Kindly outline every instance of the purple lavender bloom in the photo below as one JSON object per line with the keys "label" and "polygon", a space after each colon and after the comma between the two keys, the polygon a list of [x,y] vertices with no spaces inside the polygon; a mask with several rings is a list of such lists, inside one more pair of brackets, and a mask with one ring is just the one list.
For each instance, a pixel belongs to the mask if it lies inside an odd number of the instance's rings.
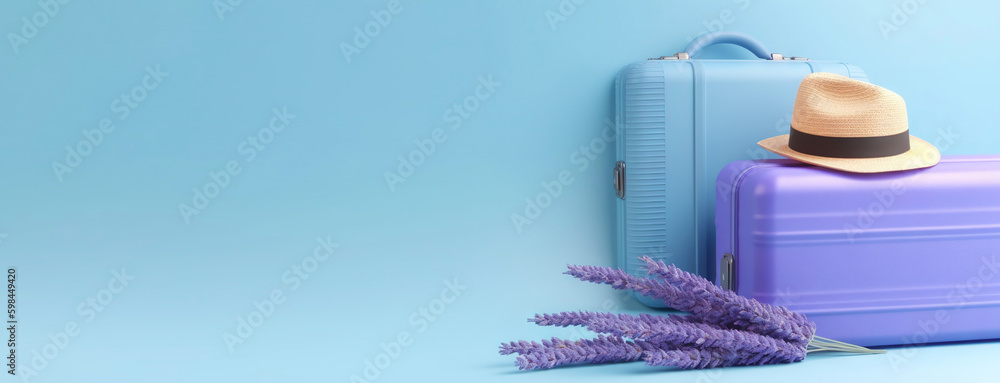
{"label": "purple lavender bloom", "polygon": [[683,315],[672,315],[664,317],[645,314],[638,316],[623,314],[602,313],[581,311],[582,312],[566,312],[554,314],[538,314],[528,321],[544,326],[582,326],[593,332],[606,333],[634,339],[647,340],[667,334],[674,334],[677,345],[685,345],[699,343],[704,343],[703,339],[699,341],[702,332],[695,334],[690,331],[691,326],[702,324],[689,316]]}
{"label": "purple lavender bloom", "polygon": [[539,314],[529,320],[540,325],[565,326],[575,325],[584,326],[591,331],[610,334],[645,341],[664,349],[699,347],[707,349],[714,348],[752,353],[768,356],[777,361],[788,363],[803,360],[807,351],[805,347],[751,332],[723,328],[698,321],[694,316],[678,315],[661,316],[646,314],[635,315],[585,312],[565,312],[557,314]]}
{"label": "purple lavender bloom", "polygon": [[697,347],[704,349],[712,349],[729,350],[765,356],[770,360],[783,363],[797,362],[803,360],[806,355],[806,346],[743,330],[721,328],[715,325],[701,322],[694,316],[678,316],[674,315],[667,317],[643,314],[638,317],[654,326],[658,322],[669,326],[673,326],[683,329],[677,333],[661,331],[650,337],[644,339],[649,342],[670,348]]}
{"label": "purple lavender bloom", "polygon": [[655,261],[647,256],[639,257],[646,263],[648,272],[680,290],[690,292],[699,301],[708,302],[707,306],[698,305],[687,311],[707,323],[712,323],[724,327],[742,329],[799,344],[804,347],[808,344],[815,332],[815,324],[807,319],[805,315],[791,311],[784,307],[764,304],[756,300],[739,296],[735,292],[723,289],[702,277],[683,271],[672,265],[666,265],[660,260]]}
{"label": "purple lavender bloom", "polygon": [[724,359],[722,353],[718,351],[713,352],[691,348],[682,348],[684,349],[662,350],[654,350],[643,354],[643,359],[647,365],[656,366],[671,366],[683,369],[691,369],[708,368],[720,366]]}
{"label": "purple lavender bloom", "polygon": [[[639,360],[642,356],[645,349],[634,342],[628,341],[616,336],[601,335],[596,338],[583,340],[571,341],[554,338],[550,340],[543,340],[541,344],[534,343],[531,347],[523,348],[516,350],[520,354],[516,360],[516,364],[521,370],[538,369],[546,369],[566,365],[586,363],[592,364],[628,362]],[[651,345],[644,345],[649,349],[653,349]],[[506,352],[501,345],[501,353]]]}
{"label": "purple lavender bloom", "polygon": [[684,348],[669,350],[655,350],[642,353],[646,364],[654,366],[672,366],[682,369],[698,369],[733,366],[766,365],[770,364],[789,363],[788,361],[782,361],[765,354],[759,354],[715,348],[711,349]]}
{"label": "purple lavender bloom", "polygon": [[610,285],[613,289],[624,290],[632,290],[664,301],[668,306],[682,311],[686,308],[693,307],[696,302],[687,294],[674,287],[653,279],[636,277],[622,270],[605,267],[582,265],[568,265],[568,270],[564,273],[585,281]]}
{"label": "purple lavender bloom", "polygon": [[513,342],[505,343],[501,343],[499,351],[500,355],[509,355],[515,353],[521,354],[526,353],[533,349],[540,348],[543,346],[537,342],[531,341],[520,340]]}
{"label": "purple lavender bloom", "polygon": [[616,289],[627,289],[636,291],[642,294],[663,300],[667,305],[675,309],[689,312],[700,321],[726,328],[739,329],[777,338],[805,347],[809,342],[815,330],[815,324],[807,320],[803,315],[792,312],[782,307],[778,308],[739,296],[732,292],[723,290],[705,279],[669,266],[654,262],[649,271],[663,280],[636,277],[621,270],[604,267],[570,265],[566,273],[585,281],[607,284]]}

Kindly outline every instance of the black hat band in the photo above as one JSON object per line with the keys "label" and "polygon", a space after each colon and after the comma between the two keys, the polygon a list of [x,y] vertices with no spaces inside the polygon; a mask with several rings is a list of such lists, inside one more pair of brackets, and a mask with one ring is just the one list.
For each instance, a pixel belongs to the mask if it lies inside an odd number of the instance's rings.
{"label": "black hat band", "polygon": [[892,156],[902,154],[910,150],[910,140],[908,130],[894,135],[870,137],[834,137],[820,136],[802,132],[791,127],[788,145],[790,149],[805,154],[823,157],[838,158],[872,158]]}

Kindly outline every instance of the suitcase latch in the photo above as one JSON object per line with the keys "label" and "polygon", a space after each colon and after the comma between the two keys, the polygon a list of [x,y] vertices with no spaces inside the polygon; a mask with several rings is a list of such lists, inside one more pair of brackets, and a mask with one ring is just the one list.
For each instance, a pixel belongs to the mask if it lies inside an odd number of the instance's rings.
{"label": "suitcase latch", "polygon": [[730,253],[724,253],[720,266],[721,286],[724,290],[736,291],[735,274],[735,256]]}
{"label": "suitcase latch", "polygon": [[613,181],[613,185],[616,192],[617,198],[625,199],[625,162],[621,161],[618,161],[614,169]]}

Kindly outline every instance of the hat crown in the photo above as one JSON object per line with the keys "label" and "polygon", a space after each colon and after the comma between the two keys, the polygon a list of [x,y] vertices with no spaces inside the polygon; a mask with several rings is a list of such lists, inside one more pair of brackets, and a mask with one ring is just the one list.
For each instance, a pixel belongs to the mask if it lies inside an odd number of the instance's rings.
{"label": "hat crown", "polygon": [[794,129],[815,135],[831,137],[878,137],[902,133],[908,130],[908,123],[905,102],[899,95],[879,86],[830,73],[814,73],[805,77],[799,86],[794,105],[791,124]]}

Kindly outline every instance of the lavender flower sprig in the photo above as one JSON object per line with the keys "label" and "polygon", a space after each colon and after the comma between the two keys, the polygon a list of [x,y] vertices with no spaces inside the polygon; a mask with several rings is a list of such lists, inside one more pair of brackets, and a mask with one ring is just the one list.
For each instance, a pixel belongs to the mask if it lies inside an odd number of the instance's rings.
{"label": "lavender flower sprig", "polygon": [[815,333],[815,323],[811,322],[803,314],[793,312],[782,306],[765,305],[754,299],[742,297],[732,291],[723,289],[704,278],[683,271],[672,265],[666,265],[660,260],[655,261],[646,255],[639,258],[646,263],[649,274],[654,275],[681,290],[689,291],[705,301],[711,303],[711,307],[697,306],[694,311],[684,310],[704,321],[726,327],[739,328],[806,346]]}
{"label": "lavender flower sprig", "polygon": [[730,291],[724,290],[701,277],[681,271],[672,265],[667,266],[653,261],[647,257],[641,257],[649,266],[650,274],[660,277],[663,281],[636,277],[621,270],[604,267],[570,265],[566,273],[585,281],[608,284],[617,289],[629,289],[664,301],[666,305],[675,309],[689,312],[701,321],[725,328],[739,329],[773,337],[803,346],[807,346],[815,331],[815,325],[800,314],[790,312],[786,309],[762,304],[755,300],[742,297]]}
{"label": "lavender flower sprig", "polygon": [[755,333],[739,330],[727,329],[701,322],[693,316],[678,315],[660,316],[642,314],[636,315],[584,312],[565,312],[557,314],[540,314],[529,320],[540,325],[567,326],[574,325],[583,326],[591,331],[610,334],[644,341],[665,348],[679,348],[700,347],[704,349],[729,350],[766,356],[771,360],[787,363],[800,361],[806,356],[806,347]]}
{"label": "lavender flower sprig", "polygon": [[516,365],[521,369],[543,369],[572,364],[629,362],[642,359],[649,365],[690,369],[800,362],[811,351],[836,351],[860,353],[880,353],[885,351],[869,349],[815,336],[815,325],[804,316],[779,306],[772,306],[725,291],[705,279],[646,257],[642,257],[652,278],[636,277],[617,269],[589,266],[570,266],[566,273],[585,281],[608,284],[617,289],[628,289],[662,300],[669,306],[692,314],[660,316],[645,314],[637,315],[585,312],[567,312],[555,314],[539,314],[528,320],[542,326],[580,326],[602,334],[593,339],[570,341],[554,338],[537,342],[520,341],[500,344],[500,353],[504,355],[517,353]]}
{"label": "lavender flower sprig", "polygon": [[643,359],[648,365],[657,366],[672,366],[684,369],[698,369],[735,366],[764,365],[789,362],[778,361],[767,355],[721,349],[710,349],[682,348],[681,349],[652,351],[643,354]]}
{"label": "lavender flower sprig", "polygon": [[514,342],[501,344],[501,354],[520,353],[515,362],[519,369],[546,369],[564,365],[587,363],[593,364],[604,363],[615,363],[636,361],[642,358],[644,352],[656,350],[656,348],[643,342],[628,341],[616,336],[601,335],[596,338],[583,340],[571,341],[554,338],[550,340],[543,340],[541,344],[534,342]]}

